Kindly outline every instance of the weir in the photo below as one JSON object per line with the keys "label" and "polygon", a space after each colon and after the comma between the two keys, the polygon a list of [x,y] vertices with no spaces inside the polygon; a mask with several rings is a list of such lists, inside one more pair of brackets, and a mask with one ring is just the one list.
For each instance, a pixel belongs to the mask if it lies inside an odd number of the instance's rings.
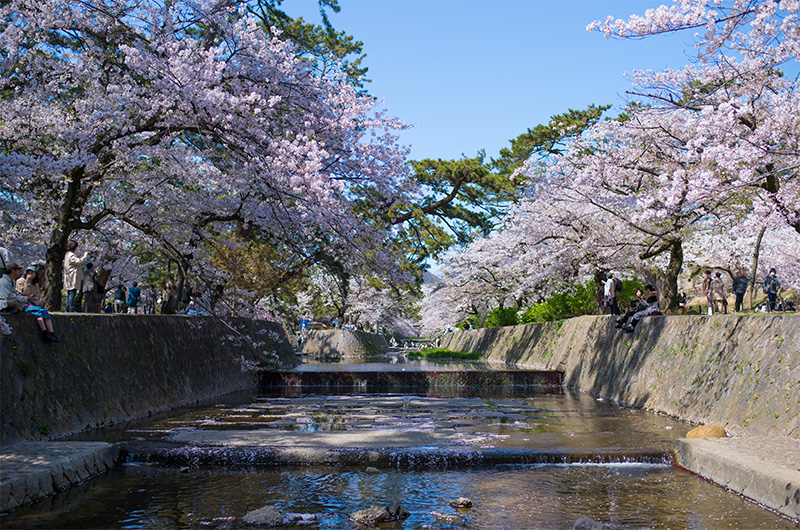
{"label": "weir", "polygon": [[[316,513],[319,527],[348,527],[347,514],[375,503],[399,500],[412,514],[403,526],[468,524],[480,528],[568,528],[582,516],[613,524],[658,525],[683,520],[688,502],[693,518],[715,528],[721,511],[729,525],[793,528],[793,499],[800,462],[796,439],[783,435],[783,447],[761,436],[768,432],[792,432],[792,418],[767,423],[754,415],[734,442],[716,461],[708,455],[721,450],[709,439],[707,447],[680,440],[692,426],[681,415],[647,412],[641,404],[655,403],[661,390],[648,372],[662,366],[653,359],[671,359],[672,372],[665,387],[677,399],[683,387],[684,367],[675,353],[664,353],[658,337],[672,337],[671,325],[682,329],[683,344],[698,344],[686,357],[702,366],[707,354],[723,374],[733,354],[733,372],[746,372],[750,381],[761,371],[780,398],[798,371],[792,320],[710,321],[689,334],[688,322],[642,322],[633,338],[607,337],[613,348],[604,350],[606,368],[593,380],[582,370],[599,369],[591,342],[604,335],[604,317],[583,317],[549,330],[546,326],[477,330],[445,338],[451,349],[483,352],[484,362],[447,365],[408,361],[394,353],[389,363],[365,363],[361,355],[374,359],[374,350],[348,356],[348,363],[306,363],[280,371],[258,370],[258,386],[223,398],[185,400],[183,410],[150,404],[160,414],[77,434],[63,441],[42,442],[51,456],[59,444],[103,444],[104,455],[116,454],[117,468],[96,457],[93,471],[72,472],[79,482],[110,467],[103,477],[85,482],[79,506],[93,504],[109,486],[155,492],[150,499],[115,499],[116,510],[165,525],[219,525],[221,514],[233,514],[228,527],[242,527],[242,515],[266,502],[288,512]],[[784,519],[672,467],[673,457],[698,463],[707,477],[711,466],[744,451],[752,457],[726,469],[742,470],[770,451],[783,455],[778,467],[768,467],[772,482],[751,480],[739,490],[781,512],[764,492],[782,486]],[[2,518],[3,527],[55,527],[78,516],[76,511],[55,506],[62,483],[37,471],[36,487],[44,485],[50,508],[43,508],[28,492],[8,491],[9,462],[36,451],[27,442],[4,447],[2,499],[28,499]],[[626,380],[632,397],[642,379],[648,381],[649,395],[628,401],[577,385],[584,381],[607,384]],[[230,485],[187,512],[163,513],[161,499],[187,499],[218,484]],[[691,374],[696,399],[703,396],[699,375],[708,378],[718,396],[735,396],[707,371]],[[478,501],[469,513],[447,507],[448,499],[467,495]],[[7,364],[8,340],[3,341],[5,387],[7,366],[21,365],[18,340],[10,347],[12,362]],[[724,336],[720,349],[696,339],[698,334],[716,331]],[[750,344],[753,363],[747,364],[726,343]],[[165,350],[157,354],[161,360],[179,357],[185,353]],[[684,397],[686,414],[696,414],[699,407]],[[779,347],[776,357],[765,356],[764,343]],[[97,516],[96,529],[119,523]],[[504,491],[504,509],[495,503],[499,491]],[[609,492],[620,506],[609,512]],[[196,322],[176,320],[174,326],[196,326]],[[758,396],[774,406],[775,395]],[[742,473],[722,484],[735,486]],[[788,405],[777,416],[794,414]],[[530,491],[541,491],[541,498],[531,497]],[[760,323],[761,333],[748,337]],[[226,353],[235,359],[242,349]],[[543,498],[552,506],[542,510]]]}

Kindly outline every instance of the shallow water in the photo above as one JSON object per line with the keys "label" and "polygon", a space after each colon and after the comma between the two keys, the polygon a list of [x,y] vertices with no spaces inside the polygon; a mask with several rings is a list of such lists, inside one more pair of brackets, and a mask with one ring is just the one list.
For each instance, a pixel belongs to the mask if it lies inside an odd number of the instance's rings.
{"label": "shallow water", "polygon": [[[624,528],[799,528],[795,524],[670,464],[651,455],[669,455],[675,441],[692,427],[669,418],[578,393],[541,394],[527,389],[474,389],[453,389],[445,399],[438,394],[296,393],[292,391],[236,394],[207,404],[73,437],[86,440],[131,441],[141,445],[178,439],[178,433],[211,432],[225,437],[224,431],[253,432],[297,431],[304,436],[340,430],[358,432],[384,429],[422,431],[442,429],[496,450],[533,450],[555,455],[580,455],[576,464],[501,465],[496,467],[438,470],[411,466],[368,474],[363,468],[309,466],[297,467],[255,467],[191,466],[183,468],[132,462],[77,487],[0,518],[1,528],[241,528],[240,517],[269,503],[286,512],[317,514],[320,528],[354,528],[347,516],[357,510],[398,500],[412,515],[407,519],[381,528],[569,528],[582,516]],[[458,512],[446,503],[462,496],[472,498],[475,507]],[[613,455],[618,463],[598,465],[600,454]]]}
{"label": "shallow water", "polygon": [[[679,469],[664,465],[630,464],[583,465],[503,466],[492,469],[459,471],[366,473],[362,470],[325,467],[236,469],[209,467],[182,473],[175,468],[135,465],[122,466],[104,476],[33,506],[15,512],[15,517],[2,520],[2,528],[243,528],[238,518],[269,503],[284,512],[318,514],[320,528],[354,528],[347,515],[375,504],[384,505],[396,499],[412,514],[403,521],[385,524],[381,528],[474,528],[478,529],[519,528],[569,529],[578,518],[587,517],[622,528],[765,528],[772,529],[797,528],[792,523]],[[458,511],[446,504],[462,495],[474,501],[474,508]]]}

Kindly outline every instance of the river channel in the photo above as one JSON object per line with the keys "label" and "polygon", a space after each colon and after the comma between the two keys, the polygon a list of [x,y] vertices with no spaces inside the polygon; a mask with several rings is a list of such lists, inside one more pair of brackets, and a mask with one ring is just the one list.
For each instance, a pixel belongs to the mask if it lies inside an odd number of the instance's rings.
{"label": "river channel", "polygon": [[[673,419],[578,393],[515,387],[474,389],[443,388],[421,392],[367,392],[337,388],[265,390],[230,395],[210,403],[75,436],[71,439],[123,441],[131,447],[126,462],[110,472],[36,504],[18,509],[0,519],[1,528],[149,529],[154,528],[244,528],[241,518],[251,511],[270,504],[285,513],[305,514],[317,528],[356,528],[347,518],[355,511],[397,500],[411,515],[403,521],[382,524],[381,528],[567,529],[584,516],[616,528],[799,528],[794,523],[671,464],[672,443],[693,427]],[[263,459],[251,446],[258,443],[290,451],[324,448],[389,454],[381,465],[337,464],[278,465]],[[458,497],[468,497],[475,503],[471,509],[454,509],[447,504]],[[236,447],[241,458],[214,459],[222,448]],[[441,456],[454,453],[480,455],[472,461]],[[405,439],[405,446],[394,449],[386,440]],[[153,458],[159,450],[184,459]]]}

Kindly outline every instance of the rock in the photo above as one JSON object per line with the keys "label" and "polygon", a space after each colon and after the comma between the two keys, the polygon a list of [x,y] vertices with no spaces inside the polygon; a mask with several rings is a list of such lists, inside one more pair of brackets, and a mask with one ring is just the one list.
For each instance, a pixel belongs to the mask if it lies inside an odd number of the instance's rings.
{"label": "rock", "polygon": [[354,523],[373,526],[377,523],[381,522],[388,521],[391,516],[386,508],[381,506],[372,506],[372,507],[352,513],[349,517]]}
{"label": "rock", "polygon": [[727,437],[727,433],[723,427],[716,425],[704,425],[691,430],[687,433],[686,438],[718,438]]}
{"label": "rock", "polygon": [[392,501],[386,508],[389,513],[396,519],[408,517],[410,513],[402,507],[398,501]]}
{"label": "rock", "polygon": [[378,469],[374,467],[367,467],[365,470],[366,473],[379,473],[382,472]]}
{"label": "rock", "polygon": [[589,518],[584,517],[577,520],[574,524],[571,530],[602,530],[612,528],[611,526]]}
{"label": "rock", "polygon": [[300,526],[304,525],[308,525],[318,523],[320,519],[319,514],[286,513],[283,517],[283,524],[287,525],[291,524]]}
{"label": "rock", "polygon": [[440,512],[431,512],[431,515],[438,521],[445,524],[456,524],[462,521],[461,517],[457,515],[438,513]]}
{"label": "rock", "polygon": [[279,510],[273,506],[265,506],[247,514],[242,518],[242,522],[251,526],[279,526],[283,524],[283,517]]}
{"label": "rock", "polygon": [[358,524],[373,526],[379,523],[398,520],[410,516],[409,512],[402,507],[398,501],[393,501],[385,507],[377,506],[373,506],[364,510],[361,510],[350,515],[350,520]]}
{"label": "rock", "polygon": [[459,498],[455,500],[448,503],[451,506],[455,508],[470,508],[473,506],[473,502],[468,498],[463,497],[459,497]]}

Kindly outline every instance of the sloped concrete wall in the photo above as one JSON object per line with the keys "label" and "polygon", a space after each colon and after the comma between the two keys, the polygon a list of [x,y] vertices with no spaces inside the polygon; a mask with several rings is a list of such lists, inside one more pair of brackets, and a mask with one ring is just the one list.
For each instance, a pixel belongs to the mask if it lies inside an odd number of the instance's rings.
{"label": "sloped concrete wall", "polygon": [[308,332],[301,348],[304,353],[322,356],[365,357],[386,353],[389,348],[386,336],[359,331],[332,329],[330,330],[313,330]]}
{"label": "sloped concrete wall", "polygon": [[54,327],[62,342],[49,344],[42,341],[34,318],[29,314],[5,315],[6,321],[15,329],[11,335],[0,338],[0,446],[23,440],[41,440],[155,413],[254,386],[257,382],[254,367],[267,365],[277,358],[283,366],[295,366],[296,359],[282,326],[271,322],[243,319],[219,320],[213,317],[144,315],[81,315],[57,314],[53,316]]}
{"label": "sloped concrete wall", "polygon": [[739,434],[749,432],[800,438],[800,314],[773,314],[765,315],[666,316],[645,318],[631,335],[614,328],[611,316],[579,317],[561,322],[464,331],[445,335],[441,346],[453,350],[482,353],[487,359],[524,365],[531,368],[563,371],[566,386],[618,401],[664,413],[690,422],[724,424],[729,433]]}

